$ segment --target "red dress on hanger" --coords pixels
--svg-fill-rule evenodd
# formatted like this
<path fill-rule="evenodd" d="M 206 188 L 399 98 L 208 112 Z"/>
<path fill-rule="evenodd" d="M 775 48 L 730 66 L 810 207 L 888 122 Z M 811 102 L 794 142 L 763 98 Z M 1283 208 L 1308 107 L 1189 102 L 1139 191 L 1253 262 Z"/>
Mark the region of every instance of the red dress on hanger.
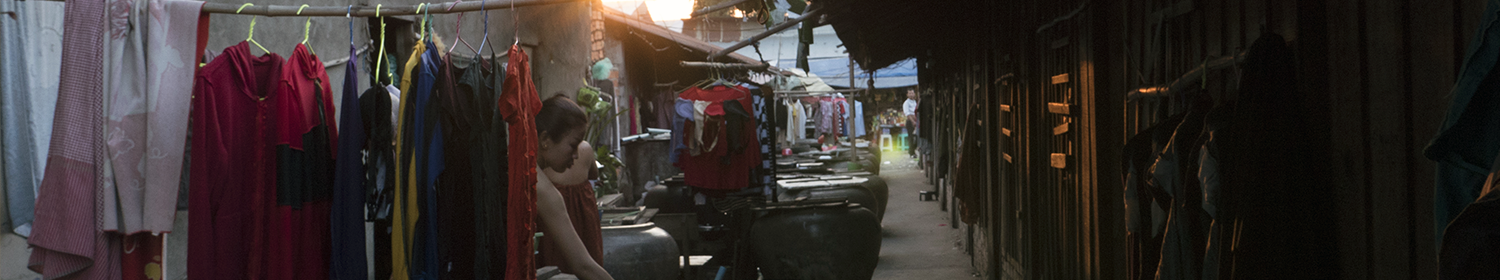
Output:
<path fill-rule="evenodd" d="M 281 80 L 283 58 L 273 53 L 258 57 L 252 56 L 246 42 L 225 49 L 222 55 L 200 69 L 194 85 L 192 117 L 192 163 L 190 170 L 189 236 L 187 272 L 190 279 L 215 279 L 268 278 L 263 268 L 268 253 L 264 238 L 266 214 L 275 188 L 272 115 L 276 98 L 274 93 Z"/>
<path fill-rule="evenodd" d="M 305 45 L 298 44 L 282 72 L 276 105 L 276 125 L 278 133 L 275 144 L 277 173 L 273 198 L 268 200 L 272 210 L 269 221 L 270 263 L 270 279 L 327 279 L 330 245 L 330 201 L 334 171 L 333 159 L 337 150 L 334 108 L 329 78 L 320 60 L 308 51 Z"/>
<path fill-rule="evenodd" d="M 507 236 L 508 244 L 506 257 L 507 263 L 505 279 L 516 280 L 531 280 L 536 278 L 533 251 L 534 244 L 532 240 L 535 231 L 536 193 L 537 173 L 536 152 L 538 145 L 534 118 L 542 106 L 534 84 L 530 77 L 529 58 L 517 45 L 510 49 L 506 76 L 498 105 L 503 118 L 509 123 L 508 166 L 508 202 L 506 214 Z"/>

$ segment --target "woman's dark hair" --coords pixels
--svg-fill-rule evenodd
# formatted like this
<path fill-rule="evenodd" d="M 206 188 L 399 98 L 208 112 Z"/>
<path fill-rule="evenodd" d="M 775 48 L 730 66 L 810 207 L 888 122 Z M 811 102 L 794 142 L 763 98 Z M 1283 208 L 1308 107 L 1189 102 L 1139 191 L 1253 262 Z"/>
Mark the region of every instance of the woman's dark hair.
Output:
<path fill-rule="evenodd" d="M 587 115 L 580 106 L 561 92 L 557 92 L 553 97 L 548 98 L 542 102 L 542 107 L 535 118 L 535 122 L 538 135 L 540 137 L 544 134 L 555 141 L 560 141 L 564 134 L 573 129 L 583 127 L 588 121 Z"/>

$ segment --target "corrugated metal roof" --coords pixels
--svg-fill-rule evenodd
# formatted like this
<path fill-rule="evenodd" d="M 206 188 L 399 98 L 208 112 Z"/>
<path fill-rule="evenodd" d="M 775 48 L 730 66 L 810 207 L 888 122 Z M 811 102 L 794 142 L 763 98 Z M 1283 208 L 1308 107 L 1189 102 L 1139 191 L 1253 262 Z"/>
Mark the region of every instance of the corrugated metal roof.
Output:
<path fill-rule="evenodd" d="M 676 32 L 657 25 L 651 22 L 641 20 L 614 9 L 605 7 L 603 14 L 606 21 L 625 25 L 649 35 L 674 41 L 684 47 L 697 51 L 702 52 L 706 55 L 723 49 L 723 48 L 697 39 L 692 36 Z M 733 61 L 719 61 L 721 62 L 759 64 L 760 62 L 751 58 L 741 55 L 732 53 L 726 56 Z"/>

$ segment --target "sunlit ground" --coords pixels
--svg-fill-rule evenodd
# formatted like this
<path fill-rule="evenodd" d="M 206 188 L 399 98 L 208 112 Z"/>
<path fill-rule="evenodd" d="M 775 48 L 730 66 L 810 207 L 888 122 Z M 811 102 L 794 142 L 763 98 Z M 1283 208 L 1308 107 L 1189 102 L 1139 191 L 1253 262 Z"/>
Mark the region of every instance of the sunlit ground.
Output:
<path fill-rule="evenodd" d="M 917 169 L 917 162 L 912 156 L 908 154 L 908 150 L 903 146 L 893 144 L 890 149 L 881 149 L 881 170 Z"/>

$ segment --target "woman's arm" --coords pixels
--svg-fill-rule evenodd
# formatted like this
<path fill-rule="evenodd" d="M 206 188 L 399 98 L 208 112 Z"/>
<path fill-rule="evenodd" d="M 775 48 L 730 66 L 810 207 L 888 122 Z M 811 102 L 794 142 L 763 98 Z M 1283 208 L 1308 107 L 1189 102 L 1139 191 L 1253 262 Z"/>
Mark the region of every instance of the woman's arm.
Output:
<path fill-rule="evenodd" d="M 572 225 L 560 193 L 555 186 L 542 172 L 538 172 L 537 193 L 537 210 L 540 217 L 540 227 L 546 236 L 563 251 L 570 267 L 574 269 L 580 279 L 590 280 L 613 279 L 602 267 L 592 259 Z"/>
<path fill-rule="evenodd" d="M 579 149 L 579 160 L 583 162 L 582 167 L 587 169 L 587 180 L 598 180 L 599 174 L 598 166 L 596 164 L 596 158 L 592 146 L 586 142 L 581 142 Z"/>

